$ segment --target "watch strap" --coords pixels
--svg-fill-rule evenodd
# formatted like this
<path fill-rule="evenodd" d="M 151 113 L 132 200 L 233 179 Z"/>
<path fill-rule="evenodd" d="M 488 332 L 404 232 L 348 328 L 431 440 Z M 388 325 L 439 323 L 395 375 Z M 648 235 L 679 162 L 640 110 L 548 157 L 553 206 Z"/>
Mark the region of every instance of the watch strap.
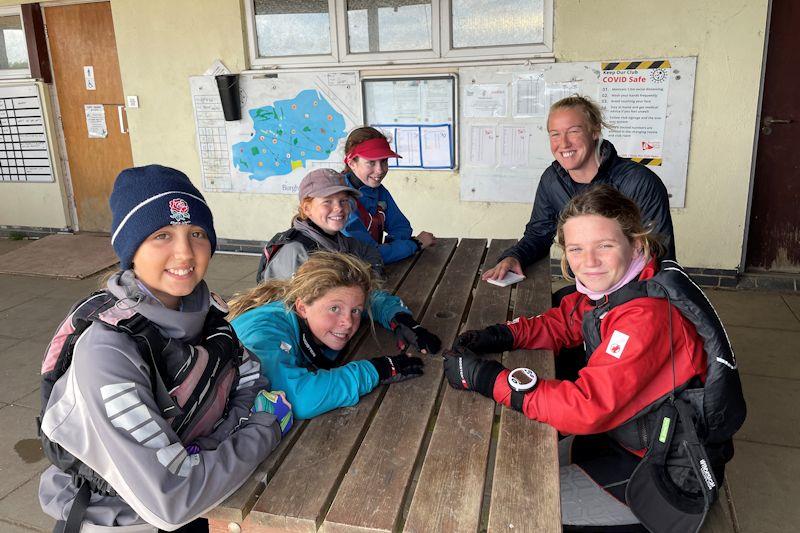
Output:
<path fill-rule="evenodd" d="M 512 389 L 511 392 L 511 396 L 510 407 L 515 410 L 519 412 L 523 412 L 523 405 L 526 392 L 516 391 Z"/>

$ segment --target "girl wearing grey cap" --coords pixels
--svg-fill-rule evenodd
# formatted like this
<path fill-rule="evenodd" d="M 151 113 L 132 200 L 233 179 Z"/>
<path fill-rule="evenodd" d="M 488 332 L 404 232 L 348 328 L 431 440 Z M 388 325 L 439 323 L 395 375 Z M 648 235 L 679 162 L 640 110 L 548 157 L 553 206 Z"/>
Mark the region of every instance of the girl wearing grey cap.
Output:
<path fill-rule="evenodd" d="M 323 251 L 349 253 L 370 264 L 373 272 L 379 278 L 383 278 L 383 263 L 375 244 L 363 242 L 344 235 L 341 231 L 346 225 L 354 203 L 362 194 L 348 185 L 343 175 L 331 169 L 321 168 L 309 172 L 300 183 L 299 192 L 300 203 L 297 215 L 293 217 L 290 229 L 276 235 L 266 244 L 257 275 L 257 283 L 273 280 L 283 280 L 291 278 L 300 266 L 305 263 L 314 252 Z M 411 345 L 426 353 L 437 353 L 440 347 L 440 341 L 437 336 L 425 329 L 414 320 L 412 314 L 399 297 L 382 290 L 374 291 L 370 298 L 373 316 L 390 317 L 391 328 L 396 334 L 399 347 L 404 350 Z"/>

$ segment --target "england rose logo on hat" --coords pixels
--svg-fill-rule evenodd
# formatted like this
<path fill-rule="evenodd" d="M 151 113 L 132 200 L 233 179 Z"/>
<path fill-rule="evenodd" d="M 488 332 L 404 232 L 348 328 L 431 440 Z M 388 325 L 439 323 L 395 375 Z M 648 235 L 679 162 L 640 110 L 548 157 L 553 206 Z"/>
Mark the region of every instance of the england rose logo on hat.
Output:
<path fill-rule="evenodd" d="M 171 224 L 186 224 L 190 223 L 189 207 L 186 201 L 180 198 L 175 198 L 169 201 L 170 217 L 172 219 Z"/>

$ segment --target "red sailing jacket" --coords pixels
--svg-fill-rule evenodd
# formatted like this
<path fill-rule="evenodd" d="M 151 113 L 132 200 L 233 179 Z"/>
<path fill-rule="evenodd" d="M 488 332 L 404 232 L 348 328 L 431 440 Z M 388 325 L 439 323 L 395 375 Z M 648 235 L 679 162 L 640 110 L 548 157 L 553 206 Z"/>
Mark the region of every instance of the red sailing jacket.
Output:
<path fill-rule="evenodd" d="M 575 434 L 593 434 L 608 431 L 622 424 L 670 391 L 674 385 L 670 353 L 670 341 L 674 349 L 676 385 L 680 386 L 696 376 L 705 382 L 707 364 L 702 341 L 693 324 L 665 299 L 639 298 L 611 309 L 601 321 L 602 343 L 589 358 L 587 364 L 579 373 L 577 381 L 542 380 L 536 389 L 524 398 L 523 411 L 527 417 L 550 424 L 562 433 Z M 508 324 L 514 336 L 514 349 L 548 349 L 557 352 L 562 348 L 578 346 L 583 342 L 582 323 L 584 314 L 594 307 L 586 295 L 576 292 L 563 299 L 559 308 L 551 309 L 536 317 L 516 319 Z M 510 406 L 510 389 L 506 370 L 497 377 L 492 395 L 497 402 Z M 638 279 L 650 279 L 655 273 L 655 261 L 650 261 Z M 670 339 L 668 312 L 672 315 L 672 334 Z"/>

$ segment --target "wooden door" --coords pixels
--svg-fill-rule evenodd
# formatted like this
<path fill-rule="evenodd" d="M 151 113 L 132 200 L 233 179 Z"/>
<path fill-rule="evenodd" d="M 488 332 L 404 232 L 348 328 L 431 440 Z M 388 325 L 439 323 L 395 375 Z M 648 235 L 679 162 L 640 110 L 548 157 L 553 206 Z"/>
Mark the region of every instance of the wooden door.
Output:
<path fill-rule="evenodd" d="M 80 230 L 109 232 L 111 217 L 108 201 L 115 177 L 123 169 L 133 165 L 129 136 L 120 123 L 120 112 L 124 114 L 124 100 L 111 12 L 110 2 L 98 2 L 44 8 L 54 74 L 79 225 Z M 105 113 L 107 137 L 103 138 L 90 138 L 85 109 L 86 104 L 101 104 Z M 95 90 L 89 90 L 84 70 L 88 66 L 93 67 Z"/>
<path fill-rule="evenodd" d="M 767 55 L 761 116 L 761 129 L 758 144 L 746 260 L 748 269 L 800 273 L 800 171 L 800 102 L 797 96 L 797 89 L 800 84 L 800 72 L 797 68 L 797 53 L 800 48 L 800 3 L 795 0 L 773 0 Z"/>

